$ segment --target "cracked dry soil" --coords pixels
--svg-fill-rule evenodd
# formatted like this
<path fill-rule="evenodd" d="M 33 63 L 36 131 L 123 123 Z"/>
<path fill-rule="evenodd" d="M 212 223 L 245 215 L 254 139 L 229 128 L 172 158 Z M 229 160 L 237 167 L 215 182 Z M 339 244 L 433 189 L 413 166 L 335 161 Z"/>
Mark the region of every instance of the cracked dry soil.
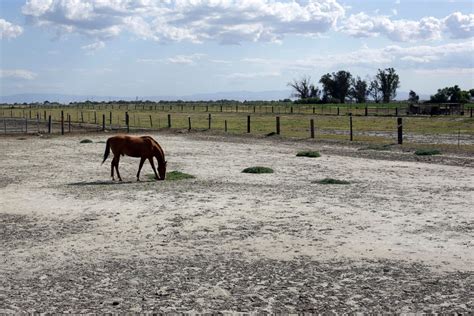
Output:
<path fill-rule="evenodd" d="M 40 137 L 1 137 L 0 145 L 0 313 L 38 312 L 69 312 L 74 313 L 163 312 L 284 313 L 307 312 L 469 312 L 473 310 L 473 226 L 472 205 L 473 177 L 472 158 L 445 156 L 435 161 L 411 161 L 406 153 L 375 153 L 325 144 L 184 135 L 153 135 L 166 150 L 169 171 L 178 170 L 195 175 L 195 179 L 179 181 L 134 181 L 138 160 L 123 156 L 120 168 L 124 183 L 109 181 L 110 162 L 100 166 L 107 134 L 88 135 L 95 143 L 80 145 L 81 136 L 45 139 Z M 253 175 L 240 173 L 245 167 L 262 165 L 274 168 L 275 174 Z M 348 180 L 350 185 L 320 185 L 311 182 L 327 177 Z M 296 157 L 296 152 L 305 149 L 319 150 L 323 157 L 313 159 Z M 143 179 L 152 169 L 146 164 L 141 174 Z"/>

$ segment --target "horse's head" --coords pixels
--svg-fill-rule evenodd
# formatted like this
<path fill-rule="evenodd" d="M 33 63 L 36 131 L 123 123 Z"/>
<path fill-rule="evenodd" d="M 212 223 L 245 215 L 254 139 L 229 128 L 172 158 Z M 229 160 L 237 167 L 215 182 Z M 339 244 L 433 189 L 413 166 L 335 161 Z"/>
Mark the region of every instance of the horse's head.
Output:
<path fill-rule="evenodd" d="M 165 162 L 159 164 L 158 169 L 159 177 L 160 175 L 160 180 L 165 180 L 166 175 L 166 171 L 167 161 L 163 161 Z"/>

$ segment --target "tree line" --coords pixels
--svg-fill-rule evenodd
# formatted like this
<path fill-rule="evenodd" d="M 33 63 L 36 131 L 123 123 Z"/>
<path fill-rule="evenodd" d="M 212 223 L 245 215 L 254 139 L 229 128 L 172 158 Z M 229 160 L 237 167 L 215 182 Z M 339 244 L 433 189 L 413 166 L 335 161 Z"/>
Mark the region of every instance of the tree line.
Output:
<path fill-rule="evenodd" d="M 388 103 L 394 100 L 397 94 L 397 90 L 400 86 L 400 79 L 394 68 L 387 68 L 385 69 L 378 69 L 377 74 L 371 79 L 363 80 L 359 76 L 355 77 L 349 72 L 344 70 L 323 75 L 318 82 L 322 85 L 322 89 L 312 83 L 310 77 L 306 76 L 298 80 L 295 79 L 287 84 L 293 89 L 292 97 L 297 97 L 296 103 L 344 103 L 349 100 L 350 102 L 363 103 L 367 102 L 369 98 L 376 103 Z M 462 103 L 469 102 L 474 95 L 474 89 L 467 91 L 463 91 L 456 85 L 453 87 L 448 87 L 441 89 L 434 95 L 433 94 L 428 102 L 435 103 Z M 411 103 L 419 103 L 419 96 L 411 89 L 407 100 Z"/>

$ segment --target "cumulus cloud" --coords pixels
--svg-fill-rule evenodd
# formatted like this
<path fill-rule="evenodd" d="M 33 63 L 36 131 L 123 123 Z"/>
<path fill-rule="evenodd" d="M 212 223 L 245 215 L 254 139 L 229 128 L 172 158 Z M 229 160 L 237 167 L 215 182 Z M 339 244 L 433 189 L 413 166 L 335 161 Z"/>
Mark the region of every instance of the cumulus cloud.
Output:
<path fill-rule="evenodd" d="M 462 43 L 454 43 L 434 46 L 426 45 L 420 45 L 409 47 L 402 47 L 398 45 L 391 45 L 383 48 L 373 49 L 366 47 L 350 52 L 338 54 L 321 55 L 288 61 L 289 60 L 271 59 L 247 58 L 242 60 L 242 62 L 264 66 L 279 71 L 306 71 L 309 69 L 319 69 L 323 68 L 336 70 L 354 66 L 372 68 L 392 66 L 399 68 L 408 68 L 412 69 L 430 67 L 434 69 L 452 68 L 461 69 L 470 68 L 474 67 L 474 60 L 471 58 L 474 53 L 474 44 L 470 41 Z"/>
<path fill-rule="evenodd" d="M 19 36 L 23 33 L 23 28 L 20 26 L 11 23 L 5 20 L 0 18 L 0 39 L 7 38 L 5 39 L 15 38 Z"/>
<path fill-rule="evenodd" d="M 455 12 L 444 18 L 440 19 L 432 17 L 424 17 L 417 21 L 402 19 L 393 21 L 390 17 L 381 15 L 371 16 L 363 12 L 357 14 L 353 14 L 343 21 L 339 29 L 346 34 L 356 37 L 372 37 L 384 35 L 393 41 L 400 42 L 412 42 L 422 40 L 433 40 L 440 39 L 445 33 L 454 38 L 469 38 L 474 36 L 474 14 L 463 15 L 461 12 Z"/>
<path fill-rule="evenodd" d="M 0 69 L 0 78 L 20 79 L 25 80 L 32 80 L 36 78 L 37 74 L 33 72 L 27 70 L 21 69 Z"/>
<path fill-rule="evenodd" d="M 200 59 L 204 56 L 206 55 L 202 54 L 194 54 L 192 55 L 177 55 L 173 57 L 168 58 L 167 60 L 169 63 L 176 64 L 182 64 L 191 65 L 195 64 L 195 61 Z"/>
<path fill-rule="evenodd" d="M 306 0 L 300 1 L 268 0 L 171 0 L 163 1 L 97 0 L 70 1 L 58 0 L 28 0 L 22 9 L 22 13 L 39 25 L 55 28 L 59 33 L 79 33 L 105 40 L 126 31 L 144 39 L 149 39 L 162 42 L 171 41 L 183 41 L 200 42 L 212 40 L 228 44 L 238 44 L 244 41 L 262 41 L 266 42 L 279 41 L 288 34 L 315 35 L 329 31 L 345 13 L 345 9 L 335 0 Z"/>

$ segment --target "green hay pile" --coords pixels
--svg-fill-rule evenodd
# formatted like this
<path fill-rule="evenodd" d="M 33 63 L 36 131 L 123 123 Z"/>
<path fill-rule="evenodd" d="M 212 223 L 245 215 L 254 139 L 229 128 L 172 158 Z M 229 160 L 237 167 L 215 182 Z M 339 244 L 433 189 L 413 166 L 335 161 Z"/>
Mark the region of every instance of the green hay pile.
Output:
<path fill-rule="evenodd" d="M 325 179 L 314 181 L 311 183 L 324 184 L 335 184 L 346 185 L 350 184 L 350 182 L 343 180 L 339 180 L 331 178 L 325 178 Z"/>
<path fill-rule="evenodd" d="M 434 149 L 422 149 L 415 151 L 415 155 L 422 156 L 440 155 L 442 153 L 438 150 Z"/>
<path fill-rule="evenodd" d="M 321 157 L 320 153 L 316 151 L 300 151 L 302 152 L 298 152 L 296 156 L 299 157 L 307 157 L 314 158 Z"/>
<path fill-rule="evenodd" d="M 166 181 L 173 181 L 189 179 L 193 179 L 196 177 L 195 176 L 178 171 L 171 171 L 166 174 Z M 156 180 L 154 174 L 148 174 L 147 177 L 150 180 Z"/>
<path fill-rule="evenodd" d="M 242 172 L 245 173 L 261 174 L 268 173 L 272 173 L 274 172 L 273 169 L 266 167 L 258 166 L 254 166 L 256 167 L 250 167 L 243 170 Z"/>

